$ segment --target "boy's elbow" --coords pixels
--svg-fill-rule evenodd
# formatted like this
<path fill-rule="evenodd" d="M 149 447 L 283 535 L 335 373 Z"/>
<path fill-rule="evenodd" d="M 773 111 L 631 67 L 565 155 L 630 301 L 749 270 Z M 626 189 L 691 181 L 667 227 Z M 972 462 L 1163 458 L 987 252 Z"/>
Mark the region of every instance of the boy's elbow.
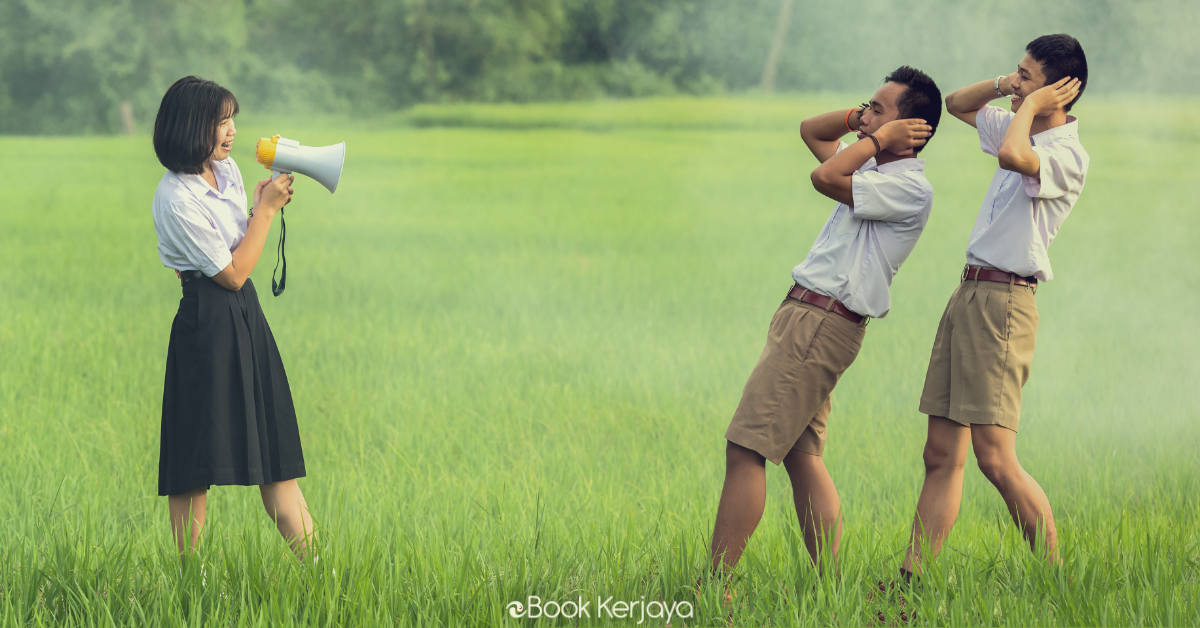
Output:
<path fill-rule="evenodd" d="M 838 188 L 839 174 L 828 168 L 822 167 L 818 167 L 811 173 L 810 178 L 812 184 L 815 190 L 824 195 L 832 198 Z"/>
<path fill-rule="evenodd" d="M 1012 160 L 1012 152 L 1007 145 L 1002 145 L 997 151 L 996 156 L 1001 166 L 1004 166 Z"/>
<path fill-rule="evenodd" d="M 946 112 L 952 116 L 974 127 L 976 126 L 975 117 L 979 110 L 971 105 L 964 104 L 957 94 L 950 94 L 944 100 Z"/>
<path fill-rule="evenodd" d="M 814 188 L 818 191 L 823 192 L 825 187 L 829 186 L 830 178 L 831 178 L 826 168 L 819 167 L 814 169 L 810 175 L 810 180 Z"/>
<path fill-rule="evenodd" d="M 957 117 L 960 114 L 968 113 L 968 110 L 961 104 L 958 92 L 954 92 L 945 97 L 944 102 L 947 113 L 948 113 Z"/>
<path fill-rule="evenodd" d="M 812 122 L 811 118 L 802 121 L 800 125 L 800 133 L 802 138 L 808 138 L 812 137 L 811 128 Z"/>
<path fill-rule="evenodd" d="M 999 165 L 1002 169 L 1029 175 L 1036 174 L 1037 164 L 1035 160 L 1017 150 L 1003 147 L 998 151 L 997 156 Z"/>

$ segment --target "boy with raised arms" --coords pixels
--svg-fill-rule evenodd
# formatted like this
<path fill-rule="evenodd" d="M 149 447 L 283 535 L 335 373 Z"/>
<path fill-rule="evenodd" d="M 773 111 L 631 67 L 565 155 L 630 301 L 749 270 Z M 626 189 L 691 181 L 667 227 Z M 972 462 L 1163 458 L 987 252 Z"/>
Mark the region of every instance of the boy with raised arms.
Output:
<path fill-rule="evenodd" d="M 713 571 L 734 567 L 765 509 L 765 459 L 785 466 L 792 484 L 794 499 L 809 554 L 817 565 L 823 546 L 836 556 L 840 532 L 840 499 L 822 458 L 834 384 L 859 351 L 869 317 L 884 317 L 891 307 L 890 284 L 899 267 L 913 249 L 925 225 L 932 206 L 933 190 L 924 173 L 924 161 L 915 157 L 935 131 L 941 112 L 941 95 L 933 81 L 921 71 L 903 65 L 888 76 L 869 102 L 858 109 L 837 110 L 802 121 L 801 137 L 820 163 L 810 177 L 815 190 L 838 202 L 804 261 L 792 270 L 793 284 L 771 321 L 766 344 L 727 431 L 726 474 L 713 533 L 711 555 Z M 853 132 L 858 140 L 849 145 L 840 142 L 842 137 Z"/>
<path fill-rule="evenodd" d="M 936 334 L 919 409 L 929 417 L 924 457 L 926 473 L 918 503 L 908 552 L 901 571 L 905 580 L 919 570 L 922 557 L 938 553 L 958 514 L 967 449 L 972 446 L 980 469 L 1000 493 L 1032 549 L 1042 540 L 1046 558 L 1057 564 L 1057 535 L 1051 508 L 1045 492 L 1019 463 L 1015 449 L 1022 389 L 1030 373 L 1038 319 L 1035 294 L 1039 285 L 1054 278 L 1047 250 L 1082 191 L 1090 158 L 1080 142 L 1077 119 L 1068 113 L 1087 85 L 1087 62 L 1079 42 L 1067 34 L 1039 36 L 1028 44 L 1015 72 L 970 84 L 946 97 L 947 112 L 977 129 L 981 150 L 999 162 L 969 239 L 961 279 L 946 308 Z M 1009 111 L 987 104 L 1002 96 L 1011 98 Z"/>

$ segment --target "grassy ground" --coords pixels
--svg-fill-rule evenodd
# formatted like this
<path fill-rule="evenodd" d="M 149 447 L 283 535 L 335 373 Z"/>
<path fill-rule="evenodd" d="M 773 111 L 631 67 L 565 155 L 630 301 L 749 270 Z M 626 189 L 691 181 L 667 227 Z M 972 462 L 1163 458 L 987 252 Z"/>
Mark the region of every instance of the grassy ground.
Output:
<path fill-rule="evenodd" d="M 274 236 L 254 275 L 292 382 L 310 476 L 301 483 L 319 526 L 322 558 L 317 569 L 296 564 L 250 488 L 213 489 L 201 558 L 180 576 L 167 525 L 165 500 L 155 495 L 163 364 L 179 287 L 157 259 L 149 202 L 161 173 L 147 138 L 0 138 L 0 441 L 0 623 L 275 624 L 528 624 L 507 617 L 508 602 L 593 600 L 584 623 L 636 624 L 638 619 L 601 616 L 595 599 L 694 604 L 693 617 L 671 625 L 860 625 L 900 616 L 894 597 L 871 594 L 874 583 L 896 574 L 921 480 L 925 419 L 915 408 L 937 320 L 958 278 L 966 240 L 993 168 L 966 126 L 948 118 L 924 155 L 937 198 L 925 235 L 895 281 L 892 314 L 871 324 L 860 356 L 838 386 L 826 458 L 844 504 L 843 561 L 838 575 L 819 579 L 806 558 L 783 470 L 768 470 L 768 510 L 737 571 L 738 598 L 726 608 L 716 583 L 690 590 L 703 568 L 723 474 L 723 431 L 761 347 L 768 321 L 833 204 L 813 191 L 806 176 L 814 164 L 796 133 L 800 118 L 862 99 L 817 96 L 768 100 L 680 100 L 511 107 L 442 106 L 369 120 L 240 118 L 235 155 L 248 181 L 265 172 L 253 162 L 253 139 L 278 132 L 312 144 L 348 141 L 346 171 L 336 195 L 303 180 L 289 209 L 289 288 L 280 299 L 268 295 Z M 1019 453 L 1054 503 L 1065 564 L 1055 571 L 1034 560 L 987 480 L 969 467 L 962 513 L 944 552 L 905 604 L 918 623 L 945 625 L 1188 625 L 1200 614 L 1200 467 L 1193 456 L 1200 429 L 1196 397 L 1200 272 L 1190 159 L 1198 138 L 1196 103 L 1083 100 L 1078 109 L 1092 164 L 1085 193 L 1051 250 L 1056 279 L 1038 290 L 1041 324 L 1032 378 L 1026 388 Z"/>

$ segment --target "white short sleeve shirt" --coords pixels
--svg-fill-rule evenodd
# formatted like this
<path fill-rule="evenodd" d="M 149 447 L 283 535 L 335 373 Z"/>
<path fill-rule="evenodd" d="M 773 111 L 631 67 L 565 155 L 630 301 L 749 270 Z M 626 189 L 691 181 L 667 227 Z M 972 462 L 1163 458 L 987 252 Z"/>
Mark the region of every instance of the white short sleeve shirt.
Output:
<path fill-rule="evenodd" d="M 925 176 L 923 159 L 908 158 L 880 165 L 872 157 L 852 175 L 853 208 L 840 202 L 834 209 L 805 260 L 791 271 L 794 281 L 804 287 L 839 300 L 849 309 L 861 315 L 883 318 L 890 309 L 890 285 L 901 264 L 912 251 L 930 216 L 934 190 Z M 841 143 L 839 151 L 847 146 Z"/>
<path fill-rule="evenodd" d="M 1038 175 L 1031 177 L 997 167 L 971 234 L 966 254 L 968 264 L 988 266 L 1024 276 L 1033 276 L 1043 282 L 1054 278 L 1047 250 L 1082 192 L 1090 158 L 1079 139 L 1077 119 L 1068 115 L 1068 122 L 1032 136 L 1031 142 L 1040 162 Z M 1014 113 L 994 106 L 986 106 L 978 112 L 976 122 L 982 151 L 996 157 Z"/>
<path fill-rule="evenodd" d="M 248 224 L 247 200 L 241 174 L 232 158 L 213 163 L 213 170 L 219 189 L 212 188 L 201 176 L 166 171 L 157 187 L 152 206 L 154 222 L 158 238 L 158 251 L 163 265 L 178 270 L 198 270 L 210 278 L 231 264 L 233 251 L 244 236 Z"/>

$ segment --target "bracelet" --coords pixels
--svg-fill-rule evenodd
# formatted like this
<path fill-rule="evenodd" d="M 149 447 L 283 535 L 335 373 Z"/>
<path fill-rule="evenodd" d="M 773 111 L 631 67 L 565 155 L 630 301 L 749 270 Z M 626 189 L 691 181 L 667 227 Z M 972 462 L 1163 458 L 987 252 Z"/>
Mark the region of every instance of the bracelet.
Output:
<path fill-rule="evenodd" d="M 993 88 L 996 94 L 996 97 L 1002 97 L 1006 95 L 1001 91 L 1000 86 L 1000 81 L 1006 77 L 1006 75 L 998 75 L 995 79 L 993 84 Z"/>
<path fill-rule="evenodd" d="M 844 121 L 845 126 L 848 132 L 854 132 L 855 130 L 850 126 L 849 122 L 850 116 L 856 109 L 852 108 L 847 110 Z"/>
<path fill-rule="evenodd" d="M 863 133 L 863 136 L 870 139 L 874 144 L 876 151 L 876 155 L 881 152 L 881 148 L 879 143 L 877 139 L 872 134 L 868 133 Z"/>

